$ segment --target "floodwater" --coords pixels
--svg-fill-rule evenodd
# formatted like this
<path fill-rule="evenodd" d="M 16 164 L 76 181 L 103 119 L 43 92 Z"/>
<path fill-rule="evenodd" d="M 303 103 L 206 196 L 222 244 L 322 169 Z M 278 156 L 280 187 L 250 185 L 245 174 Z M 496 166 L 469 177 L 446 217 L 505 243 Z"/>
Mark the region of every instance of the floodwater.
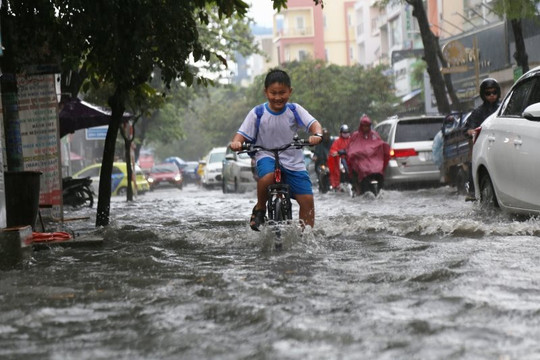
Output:
<path fill-rule="evenodd" d="M 208 191 L 189 185 L 182 189 L 160 189 L 140 196 L 132 204 L 116 198 L 112 202 L 110 228 L 98 230 L 106 238 L 102 248 L 54 248 L 34 252 L 31 262 L 22 269 L 0 272 L 0 359 L 442 359 L 540 359 L 540 222 L 535 219 L 513 219 L 505 215 L 487 214 L 449 188 L 396 191 L 383 190 L 380 199 L 349 198 L 343 194 L 316 194 L 316 227 L 301 233 L 295 225 L 285 232 L 284 251 L 274 252 L 271 231 L 253 232 L 248 228 L 248 218 L 254 203 L 254 193 L 222 194 L 220 190 Z M 92 215 L 91 221 L 78 227 L 93 226 L 94 210 L 71 212 L 65 216 Z"/>

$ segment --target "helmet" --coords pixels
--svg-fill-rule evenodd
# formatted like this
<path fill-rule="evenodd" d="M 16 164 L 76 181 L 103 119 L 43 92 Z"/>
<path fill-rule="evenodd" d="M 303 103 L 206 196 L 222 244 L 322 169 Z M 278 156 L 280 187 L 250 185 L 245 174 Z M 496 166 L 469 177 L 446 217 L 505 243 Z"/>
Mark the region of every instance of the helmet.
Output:
<path fill-rule="evenodd" d="M 340 133 L 349 133 L 350 131 L 348 125 L 344 124 L 342 125 L 341 125 L 340 129 Z"/>
<path fill-rule="evenodd" d="M 481 82 L 479 92 L 480 90 L 480 96 L 483 101 L 486 101 L 485 94 L 486 89 L 495 88 L 497 93 L 497 97 L 499 98 L 501 94 L 500 86 L 498 82 L 493 78 L 486 78 Z"/>
<path fill-rule="evenodd" d="M 360 125 L 367 124 L 371 125 L 372 123 L 370 118 L 365 114 L 364 113 L 360 119 Z"/>

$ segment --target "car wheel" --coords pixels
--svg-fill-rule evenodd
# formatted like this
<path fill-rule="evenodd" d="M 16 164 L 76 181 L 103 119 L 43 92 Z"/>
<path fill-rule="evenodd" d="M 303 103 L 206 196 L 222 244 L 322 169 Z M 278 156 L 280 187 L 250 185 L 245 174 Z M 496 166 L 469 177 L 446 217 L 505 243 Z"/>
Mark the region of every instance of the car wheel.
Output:
<path fill-rule="evenodd" d="M 227 188 L 226 180 L 225 177 L 223 177 L 222 182 L 222 192 L 226 194 L 227 193 L 229 192 Z"/>
<path fill-rule="evenodd" d="M 465 194 L 467 191 L 466 187 L 467 185 L 468 180 L 468 176 L 467 172 L 462 168 L 464 167 L 460 167 L 457 172 L 456 177 L 456 188 L 459 194 Z"/>
<path fill-rule="evenodd" d="M 117 190 L 117 195 L 120 196 L 126 196 L 127 194 L 127 188 L 125 187 L 123 187 Z"/>
<path fill-rule="evenodd" d="M 493 185 L 489 175 L 486 173 L 481 176 L 479 187 L 480 185 L 480 200 L 482 207 L 487 208 L 497 208 L 499 207 Z"/>

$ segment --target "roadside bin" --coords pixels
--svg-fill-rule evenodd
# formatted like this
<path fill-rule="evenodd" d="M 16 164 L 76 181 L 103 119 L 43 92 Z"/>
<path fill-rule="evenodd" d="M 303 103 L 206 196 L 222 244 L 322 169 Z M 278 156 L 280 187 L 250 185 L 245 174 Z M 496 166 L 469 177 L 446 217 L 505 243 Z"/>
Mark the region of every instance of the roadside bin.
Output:
<path fill-rule="evenodd" d="M 40 180 L 41 172 L 33 171 L 9 171 L 4 173 L 5 183 L 6 213 L 6 219 L 7 227 L 30 226 L 34 229 L 39 210 L 40 184 Z"/>

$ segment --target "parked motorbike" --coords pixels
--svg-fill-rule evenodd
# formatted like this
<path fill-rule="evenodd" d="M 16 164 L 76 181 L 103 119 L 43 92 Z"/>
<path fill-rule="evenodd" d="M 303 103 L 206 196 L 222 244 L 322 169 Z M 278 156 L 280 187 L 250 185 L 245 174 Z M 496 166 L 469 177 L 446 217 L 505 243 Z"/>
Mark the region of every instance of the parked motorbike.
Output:
<path fill-rule="evenodd" d="M 77 178 L 67 177 L 62 179 L 62 188 L 63 204 L 68 205 L 74 207 L 92 207 L 94 200 L 94 194 L 91 188 L 92 179 L 90 177 L 82 178 Z"/>

